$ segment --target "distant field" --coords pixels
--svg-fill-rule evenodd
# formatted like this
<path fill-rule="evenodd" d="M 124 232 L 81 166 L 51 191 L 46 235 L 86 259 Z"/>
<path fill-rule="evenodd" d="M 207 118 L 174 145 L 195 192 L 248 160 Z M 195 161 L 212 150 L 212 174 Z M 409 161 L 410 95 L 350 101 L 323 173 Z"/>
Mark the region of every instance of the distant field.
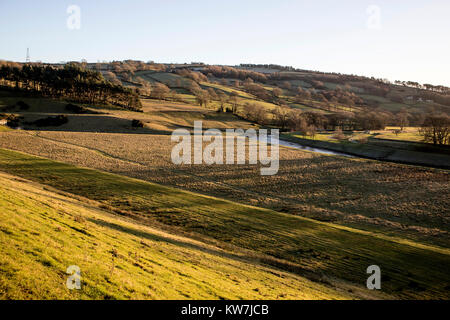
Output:
<path fill-rule="evenodd" d="M 144 113 L 139 113 L 116 109 L 94 108 L 102 114 L 69 116 L 69 123 L 63 126 L 41 130 L 0 132 L 0 146 L 88 167 L 109 171 L 246 203 L 285 211 L 304 216 L 333 221 L 339 223 L 392 234 L 398 234 L 413 239 L 446 246 L 449 242 L 449 208 L 448 185 L 450 180 L 448 172 L 373 161 L 332 157 L 285 148 L 281 148 L 279 173 L 275 176 L 261 178 L 258 166 L 209 166 L 205 165 L 189 166 L 174 166 L 170 159 L 171 148 L 170 133 L 178 127 L 192 128 L 194 120 L 202 120 L 204 128 L 250 128 L 251 124 L 227 113 L 219 113 L 194 106 L 143 99 Z M 139 119 L 145 123 L 145 128 L 137 129 L 131 127 L 131 119 Z M 325 139 L 330 140 L 329 135 L 324 135 Z M 423 202 L 432 204 L 424 207 Z M 318 133 L 316 140 L 323 136 Z M 406 183 L 414 180 L 414 184 Z"/>
<path fill-rule="evenodd" d="M 191 83 L 193 83 L 193 81 L 189 79 L 183 77 L 176 74 L 170 73 L 160 72 L 156 72 L 154 73 L 148 73 L 144 75 L 145 77 L 156 80 L 165 84 L 170 87 L 183 87 L 188 88 Z"/>
<path fill-rule="evenodd" d="M 331 287 L 347 288 L 355 295 L 367 298 L 380 293 L 364 289 L 366 276 L 365 269 L 376 262 L 382 268 L 385 279 L 383 283 L 383 293 L 389 297 L 416 298 L 449 298 L 447 289 L 450 278 L 446 270 L 450 263 L 450 254 L 448 250 L 385 237 L 285 214 L 185 192 L 119 176 L 71 166 L 10 151 L 0 150 L 0 170 L 99 202 L 102 207 L 145 223 L 160 225 L 189 233 L 193 237 L 245 255 L 238 247 L 254 252 L 249 256 L 260 261 L 321 282 Z M 94 225 L 112 228 L 122 232 L 124 227 L 88 217 L 89 224 L 85 226 L 67 221 L 63 228 L 72 228 L 76 239 L 90 239 L 101 242 L 92 258 L 86 254 L 86 258 L 96 264 L 96 251 L 107 261 L 107 248 L 114 248 L 115 238 L 110 238 Z M 35 238 L 47 248 L 44 266 L 55 266 L 61 270 L 61 258 L 42 237 Z M 121 260 L 128 256 L 132 260 L 133 252 L 124 242 L 117 249 L 120 258 L 117 269 L 126 270 L 130 264 L 123 265 Z M 50 218 L 54 216 L 51 210 L 45 214 L 37 207 L 37 217 L 28 219 L 51 219 L 45 228 L 55 228 L 59 225 Z M 9 227 L 12 222 L 8 222 L 1 237 L 12 237 L 20 242 L 23 238 L 15 236 L 15 228 L 20 228 L 20 223 L 15 223 L 13 230 Z M 61 242 L 52 240 L 51 245 L 60 248 Z M 121 288 L 127 290 L 132 284 L 125 282 Z M 127 272 L 116 271 L 125 277 L 129 276 Z M 65 212 L 62 218 L 72 219 Z M 110 240 L 95 240 L 100 236 Z M 183 265 L 190 272 L 189 263 Z M 129 232 L 137 234 L 127 226 Z M 103 268 L 107 269 L 109 264 L 104 264 Z M 26 253 L 27 259 L 33 255 Z M 61 281 L 61 273 L 56 280 Z M 316 278 L 322 273 L 322 278 Z M 86 250 L 86 246 L 79 249 Z M 39 258 L 41 253 L 37 250 Z"/>
<path fill-rule="evenodd" d="M 245 165 L 239 166 L 222 165 L 218 166 L 199 165 L 193 166 L 174 166 L 170 159 L 172 144 L 168 134 L 137 134 L 73 132 L 14 132 L 0 133 L 0 146 L 88 167 L 96 168 L 242 202 L 289 212 L 294 214 L 322 219 L 392 234 L 400 234 L 405 237 L 448 246 L 450 227 L 448 185 L 450 179 L 449 172 L 395 164 L 322 155 L 285 148 L 280 149 L 280 169 L 277 175 L 261 177 L 258 166 Z"/>
<path fill-rule="evenodd" d="M 152 129 L 170 132 L 181 126 L 182 127 L 193 128 L 195 121 L 201 120 L 204 128 L 216 128 L 220 129 L 229 128 L 245 128 L 254 127 L 251 123 L 244 121 L 229 113 L 216 112 L 208 108 L 197 106 L 189 106 L 182 104 L 162 102 L 148 99 L 142 100 L 144 113 L 137 117 L 145 123 L 146 127 Z M 126 114 L 129 117 L 136 117 L 136 114 L 130 112 Z M 119 114 L 115 112 L 115 114 L 123 118 L 124 114 Z"/>
<path fill-rule="evenodd" d="M 356 132 L 345 133 L 345 137 L 350 140 L 355 139 L 367 138 L 395 140 L 408 142 L 423 142 L 423 137 L 419 133 L 417 127 L 407 127 L 402 131 L 397 134 L 393 130 L 400 130 L 400 127 L 386 127 L 386 130 L 372 130 L 368 133 L 355 131 Z M 333 137 L 335 134 L 335 132 L 318 132 L 314 137 L 315 140 L 319 140 L 324 141 L 337 143 L 340 141 Z M 294 133 L 291 133 L 296 136 L 304 138 L 304 137 Z"/>
<path fill-rule="evenodd" d="M 69 120 L 68 124 L 61 127 L 47 128 L 45 130 L 51 130 L 75 132 L 105 132 L 128 133 L 134 133 L 137 131 L 131 127 L 131 120 L 136 119 L 143 121 L 148 129 L 145 133 L 150 133 L 150 130 L 170 132 L 180 126 L 193 127 L 194 120 L 202 120 L 204 128 L 246 128 L 254 126 L 251 123 L 244 121 L 233 115 L 228 113 L 218 113 L 213 109 L 181 103 L 162 101 L 150 99 L 142 99 L 143 109 L 144 113 L 138 113 L 109 106 L 99 106 L 83 105 L 98 114 L 74 114 L 64 108 L 68 102 L 34 98 L 6 97 L 0 97 L 0 113 L 2 113 L 2 107 L 14 105 L 19 101 L 24 101 L 31 107 L 26 110 L 22 110 L 18 107 L 7 111 L 23 116 L 25 121 L 34 121 L 51 115 L 66 114 Z M 10 129 L 4 126 L 0 126 L 0 131 L 10 131 Z"/>
<path fill-rule="evenodd" d="M 308 83 L 304 81 L 300 80 L 290 80 L 289 83 L 294 86 L 299 86 L 303 88 L 311 88 L 311 85 Z"/>
<path fill-rule="evenodd" d="M 207 82 L 203 82 L 200 84 L 204 87 L 208 88 L 212 88 L 217 89 L 227 94 L 232 94 L 230 93 L 235 92 L 237 93 L 239 97 L 244 98 L 254 99 L 255 97 L 248 93 L 231 87 L 225 86 L 218 84 L 211 83 Z"/>
<path fill-rule="evenodd" d="M 381 107 L 391 112 L 395 112 L 399 111 L 403 108 L 409 109 L 407 108 L 409 107 L 407 104 L 397 103 L 383 97 L 371 95 L 364 94 L 360 94 L 361 97 L 366 101 L 374 101 L 378 102 Z"/>
<path fill-rule="evenodd" d="M 339 86 L 342 89 L 344 89 L 345 85 L 329 82 L 324 82 L 324 85 L 327 89 L 334 90 Z M 356 93 L 364 93 L 364 89 L 353 86 L 350 85 L 350 89 L 349 90 Z"/>
<path fill-rule="evenodd" d="M 400 130 L 400 128 L 398 127 L 387 127 L 386 130 L 382 131 L 377 131 L 378 134 L 374 135 L 374 138 L 383 139 L 399 140 L 404 141 L 423 142 L 423 137 L 420 135 L 417 127 L 408 127 L 404 128 L 404 130 L 397 134 L 394 133 L 394 130 Z"/>
<path fill-rule="evenodd" d="M 70 113 L 64 109 L 67 102 L 57 101 L 57 100 L 37 98 L 27 97 L 17 97 L 17 95 L 7 94 L 4 96 L 0 96 L 0 113 L 2 113 L 5 107 L 12 107 L 11 112 L 33 112 L 56 113 Z M 30 105 L 30 108 L 26 110 L 22 110 L 17 106 L 14 105 L 19 101 L 22 101 Z"/>
<path fill-rule="evenodd" d="M 325 114 L 328 112 L 315 108 L 314 108 L 300 104 L 296 103 L 292 103 L 288 105 L 292 108 L 299 109 L 306 112 L 317 112 Z"/>

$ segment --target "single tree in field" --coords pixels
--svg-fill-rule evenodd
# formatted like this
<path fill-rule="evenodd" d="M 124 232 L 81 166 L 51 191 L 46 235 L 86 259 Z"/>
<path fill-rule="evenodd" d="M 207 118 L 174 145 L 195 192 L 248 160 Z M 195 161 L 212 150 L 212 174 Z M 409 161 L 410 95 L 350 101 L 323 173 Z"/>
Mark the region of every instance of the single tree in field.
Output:
<path fill-rule="evenodd" d="M 197 93 L 202 91 L 201 87 L 195 82 L 193 81 L 189 84 L 188 89 L 193 95 L 196 95 Z"/>
<path fill-rule="evenodd" d="M 259 105 L 254 103 L 246 103 L 243 109 L 243 114 L 246 119 L 255 122 L 259 124 L 265 124 L 267 121 L 267 111 L 264 106 Z"/>
<path fill-rule="evenodd" d="M 277 107 L 271 111 L 272 113 L 273 120 L 275 124 L 276 125 L 281 127 L 281 130 L 285 130 L 288 127 L 290 115 L 290 108 L 286 107 Z"/>
<path fill-rule="evenodd" d="M 310 90 L 305 90 L 302 96 L 303 98 L 307 100 L 311 99 L 311 97 L 312 95 Z"/>
<path fill-rule="evenodd" d="M 445 114 L 431 114 L 426 117 L 422 126 L 419 130 L 420 135 L 422 136 L 425 142 L 429 142 L 437 145 L 441 145 L 450 144 L 450 117 Z"/>
<path fill-rule="evenodd" d="M 255 108 L 255 104 L 246 102 L 244 106 L 242 112 L 245 119 L 251 120 L 253 116 Z"/>
<path fill-rule="evenodd" d="M 216 92 L 213 88 L 208 88 L 207 91 L 212 101 L 213 100 L 218 100 L 218 96 Z"/>
<path fill-rule="evenodd" d="M 304 135 L 305 137 L 308 125 L 308 124 L 305 118 L 301 112 L 297 110 L 292 110 L 289 116 L 289 125 L 291 130 L 296 131 L 298 131 Z"/>
<path fill-rule="evenodd" d="M 217 95 L 220 106 L 220 109 L 223 113 L 225 110 L 225 104 L 227 100 L 227 98 L 226 94 L 225 94 L 221 91 L 219 91 Z"/>
<path fill-rule="evenodd" d="M 246 80 L 245 78 L 244 85 L 244 86 L 248 86 L 254 83 L 253 79 L 251 78 L 247 78 Z"/>
<path fill-rule="evenodd" d="M 197 103 L 201 106 L 207 107 L 209 102 L 211 101 L 211 98 L 208 92 L 204 90 L 202 90 L 196 93 L 196 99 Z"/>
<path fill-rule="evenodd" d="M 152 97 L 161 100 L 165 99 L 170 92 L 170 90 L 166 85 L 161 83 L 158 83 L 152 88 L 151 93 Z"/>
<path fill-rule="evenodd" d="M 317 130 L 315 126 L 311 125 L 309 125 L 307 131 L 307 135 L 313 138 L 314 140 L 316 135 Z"/>
<path fill-rule="evenodd" d="M 265 107 L 260 105 L 255 109 L 254 120 L 257 123 L 261 125 L 262 125 L 266 124 L 267 120 L 267 111 L 265 108 Z"/>
<path fill-rule="evenodd" d="M 282 87 L 287 90 L 289 91 L 292 90 L 292 86 L 290 82 L 289 81 L 285 81 L 284 83 L 283 81 Z"/>
<path fill-rule="evenodd" d="M 279 98 L 282 94 L 282 90 L 279 88 L 274 88 L 272 92 L 275 97 Z"/>
<path fill-rule="evenodd" d="M 233 90 L 230 94 L 229 99 L 229 103 L 231 104 L 232 108 L 232 112 L 235 113 L 237 112 L 238 98 L 238 94 L 234 91 Z"/>
<path fill-rule="evenodd" d="M 410 116 L 407 112 L 403 111 L 400 111 L 396 116 L 396 121 L 397 123 L 400 127 L 400 131 L 403 131 L 405 127 L 409 125 L 409 116 Z"/>

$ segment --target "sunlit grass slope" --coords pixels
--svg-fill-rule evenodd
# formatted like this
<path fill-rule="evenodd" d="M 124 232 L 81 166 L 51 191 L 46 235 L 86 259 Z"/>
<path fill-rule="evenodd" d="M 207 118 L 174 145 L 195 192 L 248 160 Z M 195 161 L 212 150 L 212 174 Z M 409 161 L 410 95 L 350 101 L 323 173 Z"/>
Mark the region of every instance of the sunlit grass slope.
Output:
<path fill-rule="evenodd" d="M 206 242 L 237 252 L 243 249 L 252 254 L 245 254 L 263 262 L 312 279 L 317 275 L 328 284 L 343 288 L 344 284 L 350 284 L 357 288 L 364 289 L 367 277 L 366 268 L 373 264 L 379 265 L 383 271 L 383 293 L 396 298 L 449 298 L 450 275 L 447 271 L 450 265 L 450 256 L 448 250 L 363 232 L 353 229 L 315 221 L 291 215 L 239 204 L 215 198 L 204 196 L 125 177 L 77 167 L 7 150 L 0 150 L 0 170 L 41 183 L 49 185 L 58 189 L 101 202 L 103 206 L 122 215 L 131 216 L 143 223 L 164 225 Z M 81 232 L 80 237 L 88 237 Z M 373 295 L 373 291 L 366 294 Z"/>
<path fill-rule="evenodd" d="M 141 225 L 109 214 L 95 206 L 51 191 L 47 188 L 0 173 L 0 299 L 219 299 L 326 299 L 348 298 L 348 295 L 338 293 L 334 290 L 295 275 L 259 266 L 254 262 L 242 260 L 217 248 Z M 81 270 L 81 290 L 68 290 L 65 285 L 68 275 L 65 270 L 71 265 L 78 265 Z"/>

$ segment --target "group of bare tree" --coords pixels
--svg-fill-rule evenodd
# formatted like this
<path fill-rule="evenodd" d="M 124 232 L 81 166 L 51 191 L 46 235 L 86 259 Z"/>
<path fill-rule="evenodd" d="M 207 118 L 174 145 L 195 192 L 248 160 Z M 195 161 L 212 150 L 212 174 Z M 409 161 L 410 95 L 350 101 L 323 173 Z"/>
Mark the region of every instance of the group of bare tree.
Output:
<path fill-rule="evenodd" d="M 422 126 L 419 131 L 425 142 L 433 143 L 435 145 L 450 145 L 450 117 L 446 114 L 437 114 L 435 113 L 427 115 Z"/>
<path fill-rule="evenodd" d="M 240 69 L 235 68 L 226 66 L 207 66 L 201 71 L 206 75 L 211 75 L 218 78 L 222 78 L 237 79 L 244 80 L 248 78 L 252 79 L 254 81 L 261 82 L 263 83 L 267 81 L 267 76 L 264 74 L 258 72 Z"/>

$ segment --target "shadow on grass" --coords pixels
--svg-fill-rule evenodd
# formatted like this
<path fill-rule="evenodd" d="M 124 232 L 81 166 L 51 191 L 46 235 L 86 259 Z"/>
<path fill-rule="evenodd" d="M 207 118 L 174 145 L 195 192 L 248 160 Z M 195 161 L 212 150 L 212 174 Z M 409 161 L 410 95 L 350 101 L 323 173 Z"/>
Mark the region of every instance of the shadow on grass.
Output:
<path fill-rule="evenodd" d="M 209 254 L 224 258 L 232 259 L 240 262 L 244 262 L 255 266 L 266 267 L 273 267 L 279 269 L 280 272 L 288 272 L 296 274 L 306 278 L 312 281 L 318 282 L 322 282 L 322 276 L 318 275 L 295 264 L 268 256 L 242 254 L 240 255 L 227 252 L 216 249 L 209 248 L 193 243 L 186 242 L 138 230 L 102 220 L 91 218 L 87 218 L 87 220 L 100 226 L 108 228 L 153 241 L 160 242 L 164 242 L 184 248 L 200 251 Z"/>

